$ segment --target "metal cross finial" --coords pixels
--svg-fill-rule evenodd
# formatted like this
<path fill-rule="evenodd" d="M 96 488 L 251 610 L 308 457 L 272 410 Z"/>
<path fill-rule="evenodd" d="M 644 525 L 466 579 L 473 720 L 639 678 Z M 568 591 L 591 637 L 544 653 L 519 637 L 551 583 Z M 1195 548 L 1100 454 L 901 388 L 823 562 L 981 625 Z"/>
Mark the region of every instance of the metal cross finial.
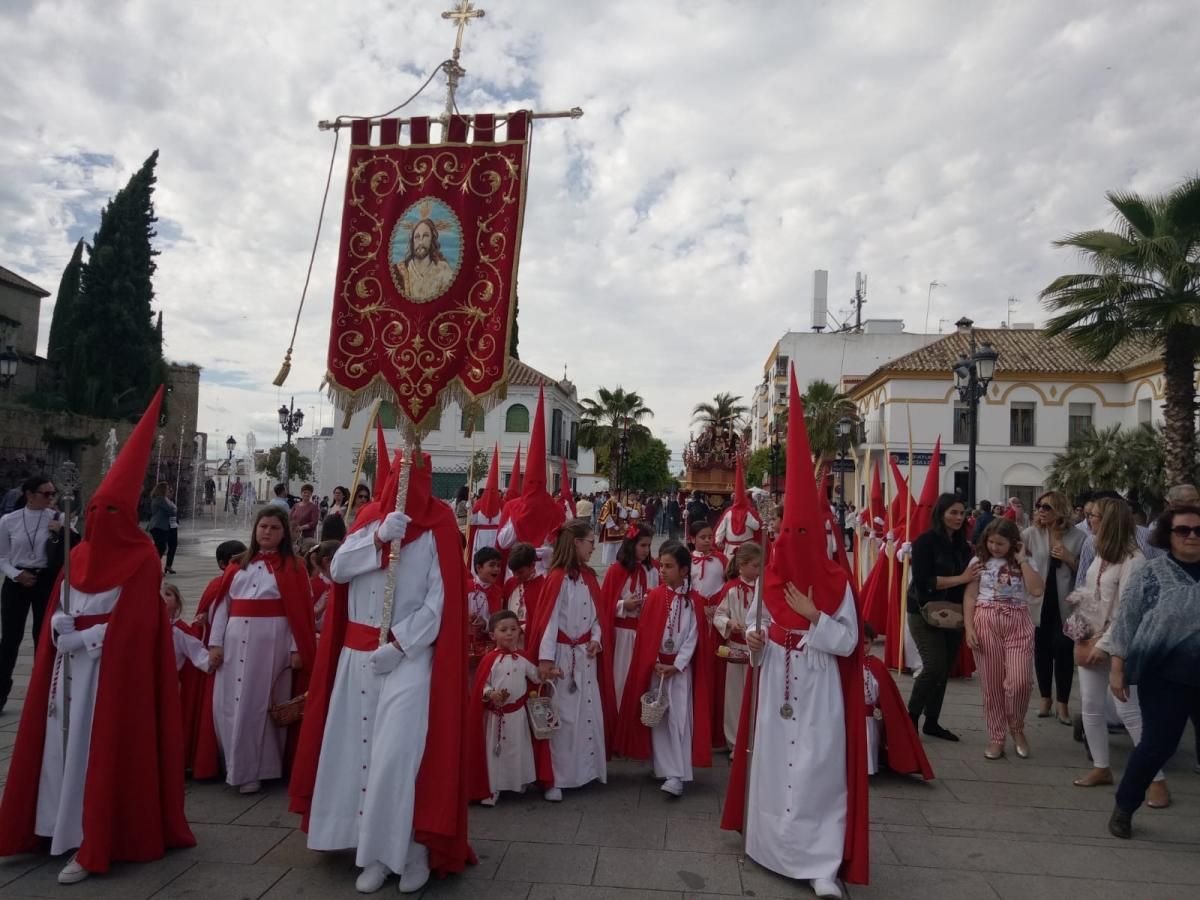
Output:
<path fill-rule="evenodd" d="M 457 61 L 460 56 L 464 31 L 471 18 L 482 18 L 485 14 L 485 10 L 472 8 L 472 0 L 460 0 L 458 5 L 455 9 L 441 13 L 443 19 L 456 21 L 457 25 L 456 43 L 453 53 L 453 59 Z"/>

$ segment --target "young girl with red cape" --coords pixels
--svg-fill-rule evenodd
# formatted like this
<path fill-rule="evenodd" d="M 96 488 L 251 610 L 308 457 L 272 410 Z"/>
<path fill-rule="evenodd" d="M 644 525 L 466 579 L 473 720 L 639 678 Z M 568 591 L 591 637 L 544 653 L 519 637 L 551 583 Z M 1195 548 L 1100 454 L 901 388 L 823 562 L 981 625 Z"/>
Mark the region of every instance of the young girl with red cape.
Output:
<path fill-rule="evenodd" d="M 540 600 L 527 628 L 526 653 L 538 665 L 543 679 L 554 677 L 555 705 L 562 726 L 550 738 L 554 783 L 544 794 L 548 802 L 562 801 L 562 789 L 578 787 L 595 780 L 606 783 L 608 749 L 616 718 L 611 663 L 613 640 L 610 617 L 603 614 L 601 591 L 595 575 L 587 565 L 595 546 L 595 534 L 589 522 L 578 519 L 569 521 L 559 530 Z"/>
<path fill-rule="evenodd" d="M 161 387 L 88 505 L 84 540 L 71 550 L 69 590 L 64 601 L 62 576 L 51 594 L 0 809 L 0 857 L 46 850 L 55 855 L 79 848 L 59 874 L 59 883 L 73 883 L 109 870 L 112 862 L 161 859 L 167 849 L 196 844 L 185 818 L 182 728 L 173 642 L 167 610 L 160 596 L 161 565 L 152 541 L 139 526 L 137 507 L 158 421 L 163 392 Z"/>
<path fill-rule="evenodd" d="M 632 660 L 614 736 L 614 753 L 633 759 L 652 759 L 655 776 L 665 780 L 660 790 L 677 797 L 683 794 L 684 783 L 693 780 L 693 767 L 711 766 L 710 699 L 713 654 L 701 596 L 690 589 L 690 553 L 682 543 L 668 540 L 658 551 L 663 584 L 649 592 L 640 616 Z M 651 729 L 642 723 L 640 698 L 652 688 L 665 691 L 670 703 L 662 720 Z"/>
<path fill-rule="evenodd" d="M 628 530 L 617 553 L 616 561 L 605 574 L 602 591 L 602 603 L 604 615 L 611 617 L 614 628 L 613 645 L 611 649 L 615 699 L 619 711 L 633 651 L 641 608 L 648 593 L 659 585 L 659 572 L 651 557 L 653 530 L 645 524 L 635 523 Z"/>
<path fill-rule="evenodd" d="M 803 407 L 793 371 L 791 379 L 785 508 L 779 536 L 761 580 L 760 596 L 747 612 L 749 648 L 761 656 L 756 710 L 744 703 L 721 827 L 745 831 L 747 855 L 766 868 L 791 878 L 811 880 L 817 897 L 841 898 L 839 876 L 852 884 L 868 882 L 868 831 L 862 642 L 853 597 L 845 570 L 828 557 L 823 517 L 813 475 Z M 755 716 L 754 744 L 747 792 L 747 752 L 751 714 Z"/>

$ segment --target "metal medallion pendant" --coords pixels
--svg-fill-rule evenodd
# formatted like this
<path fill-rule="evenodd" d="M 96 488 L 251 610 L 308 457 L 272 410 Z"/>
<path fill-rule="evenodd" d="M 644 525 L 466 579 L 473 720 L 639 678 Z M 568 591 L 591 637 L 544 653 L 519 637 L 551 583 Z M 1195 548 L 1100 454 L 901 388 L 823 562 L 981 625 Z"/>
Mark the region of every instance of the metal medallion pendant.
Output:
<path fill-rule="evenodd" d="M 792 718 L 794 711 L 790 703 L 784 703 L 779 710 L 780 714 L 783 719 L 788 720 Z"/>
<path fill-rule="evenodd" d="M 673 639 L 667 639 L 664 643 L 664 649 L 665 653 L 669 654 L 675 652 L 675 644 Z"/>
<path fill-rule="evenodd" d="M 494 756 L 499 757 L 502 753 L 502 749 L 501 745 L 498 741 L 494 746 L 493 751 Z"/>
<path fill-rule="evenodd" d="M 568 691 L 571 695 L 578 691 L 578 685 L 573 675 L 568 685 Z"/>

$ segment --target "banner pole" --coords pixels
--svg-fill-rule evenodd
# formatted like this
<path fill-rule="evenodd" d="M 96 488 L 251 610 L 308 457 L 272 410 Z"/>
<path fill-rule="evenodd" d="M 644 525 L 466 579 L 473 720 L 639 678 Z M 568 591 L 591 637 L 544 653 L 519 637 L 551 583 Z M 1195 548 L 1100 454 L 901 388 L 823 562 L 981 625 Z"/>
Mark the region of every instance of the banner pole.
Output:
<path fill-rule="evenodd" d="M 374 424 L 382 403 L 382 399 L 375 399 L 364 427 L 364 432 L 354 476 L 350 489 L 351 495 L 348 501 L 346 516 L 348 526 L 354 507 L 359 483 L 364 465 L 371 429 Z M 377 490 L 381 489 L 381 485 L 372 486 Z"/>
<path fill-rule="evenodd" d="M 905 555 L 902 567 L 901 592 L 901 598 L 899 618 L 897 667 L 899 672 L 903 670 L 903 665 L 905 645 L 906 603 L 911 551 Z M 906 494 L 905 525 L 905 542 L 911 543 L 911 522 L 913 466 L 913 453 L 911 411 L 910 404 L 905 402 L 906 412 L 908 444 L 908 490 Z"/>

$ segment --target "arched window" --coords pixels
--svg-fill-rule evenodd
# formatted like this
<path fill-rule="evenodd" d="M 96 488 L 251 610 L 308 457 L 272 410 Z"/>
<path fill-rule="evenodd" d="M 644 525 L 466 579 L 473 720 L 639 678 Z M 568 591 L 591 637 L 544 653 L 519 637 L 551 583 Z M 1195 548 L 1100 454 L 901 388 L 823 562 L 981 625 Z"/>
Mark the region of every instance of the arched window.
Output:
<path fill-rule="evenodd" d="M 530 426 L 530 414 L 528 408 L 521 404 L 514 404 L 507 409 L 505 419 L 505 431 L 511 433 L 528 433 Z"/>

